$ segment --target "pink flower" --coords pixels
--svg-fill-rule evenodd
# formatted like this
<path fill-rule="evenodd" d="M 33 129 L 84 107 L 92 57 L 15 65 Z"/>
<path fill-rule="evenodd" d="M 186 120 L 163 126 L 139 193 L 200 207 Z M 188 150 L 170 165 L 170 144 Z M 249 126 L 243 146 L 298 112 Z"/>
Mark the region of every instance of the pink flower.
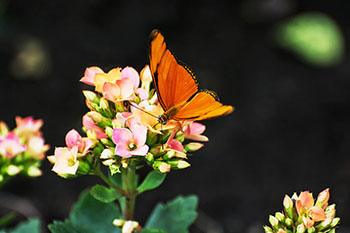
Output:
<path fill-rule="evenodd" d="M 184 152 L 184 148 L 182 144 L 182 143 L 175 139 L 174 138 L 174 137 L 176 133 L 176 129 L 174 129 L 172 133 L 169 137 L 165 145 L 165 150 L 173 150 L 177 153 L 175 153 L 175 157 L 182 158 L 186 158 L 186 154 Z"/>
<path fill-rule="evenodd" d="M 131 132 L 129 129 L 125 128 L 115 128 L 113 131 L 112 139 L 113 141 L 116 145 L 115 154 L 120 156 L 123 157 L 130 157 L 133 155 L 137 155 L 142 156 L 146 155 L 149 149 L 148 145 L 145 144 L 147 135 L 147 127 L 138 125 L 133 125 Z"/>
<path fill-rule="evenodd" d="M 25 151 L 26 150 L 26 146 L 21 144 L 20 141 L 19 137 L 13 132 L 10 132 L 4 139 L 0 141 L 0 155 L 2 155 L 6 157 L 11 158 L 15 157 L 16 155 Z"/>
<path fill-rule="evenodd" d="M 48 160 L 51 162 L 55 163 L 54 167 L 51 170 L 59 174 L 76 174 L 76 172 L 79 166 L 79 160 L 78 162 L 77 157 L 78 147 L 76 146 L 71 149 L 70 149 L 66 147 L 59 147 L 55 149 L 55 152 L 53 156 L 48 156 Z"/>
<path fill-rule="evenodd" d="M 44 143 L 44 139 L 41 137 L 36 136 L 29 138 L 27 145 L 27 153 L 32 157 L 38 159 L 43 159 L 45 155 L 45 152 L 49 149 L 49 145 L 45 144 Z"/>
<path fill-rule="evenodd" d="M 201 135 L 205 130 L 206 129 L 205 125 L 196 122 L 192 122 L 192 123 L 183 127 L 183 131 L 185 134 L 185 138 L 197 141 L 206 141 L 210 140 L 206 137 L 207 136 Z"/>
<path fill-rule="evenodd" d="M 296 200 L 296 205 L 297 211 L 299 216 L 302 217 L 304 225 L 308 228 L 313 226 L 315 222 L 325 220 L 327 216 L 326 216 L 325 212 L 322 208 L 318 206 L 314 206 L 314 200 L 312 194 L 307 191 L 303 192 L 301 192 L 298 198 L 298 200 Z"/>
<path fill-rule="evenodd" d="M 135 90 L 135 93 L 139 96 L 142 101 L 145 100 L 147 100 L 149 98 L 149 94 L 148 93 L 145 89 L 139 88 Z"/>
<path fill-rule="evenodd" d="M 134 68 L 126 66 L 121 72 L 121 79 L 128 79 L 132 82 L 134 90 L 135 89 L 139 87 L 140 79 L 138 72 L 134 69 Z"/>
<path fill-rule="evenodd" d="M 104 131 L 104 130 L 97 126 L 93 120 L 92 120 L 87 114 L 83 116 L 83 125 L 87 131 L 90 131 L 91 133 L 96 135 L 96 139 L 99 139 L 108 138 L 108 136 Z"/>
<path fill-rule="evenodd" d="M 94 79 L 96 74 L 99 73 L 104 73 L 104 72 L 101 68 L 93 66 L 93 67 L 86 68 L 84 75 L 85 76 L 81 78 L 80 81 L 86 84 L 93 86 L 95 86 Z"/>
<path fill-rule="evenodd" d="M 67 134 L 65 139 L 67 147 L 70 149 L 71 149 L 75 146 L 79 147 L 78 148 L 78 151 L 83 155 L 84 155 L 88 152 L 89 148 L 93 145 L 93 142 L 88 138 L 82 138 L 78 132 L 76 130 L 72 129 Z"/>
<path fill-rule="evenodd" d="M 29 136 L 29 134 L 36 134 L 40 135 L 41 134 L 40 131 L 39 131 L 43 124 L 43 122 L 41 119 L 35 120 L 31 117 L 28 117 L 22 118 L 18 116 L 15 119 L 17 127 L 16 129 L 16 133 L 21 136 L 21 135 L 25 136 Z"/>
<path fill-rule="evenodd" d="M 121 79 L 123 80 L 118 80 L 114 83 L 109 82 L 105 82 L 103 85 L 102 92 L 103 96 L 108 100 L 115 102 L 126 100 L 130 100 L 132 98 L 133 90 L 133 86 L 132 82 L 128 79 Z"/>

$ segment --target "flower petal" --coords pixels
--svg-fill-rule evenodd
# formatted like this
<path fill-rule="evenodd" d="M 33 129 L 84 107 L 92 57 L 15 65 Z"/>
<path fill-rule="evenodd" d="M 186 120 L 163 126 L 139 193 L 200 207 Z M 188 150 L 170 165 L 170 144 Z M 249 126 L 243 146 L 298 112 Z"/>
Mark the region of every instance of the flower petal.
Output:
<path fill-rule="evenodd" d="M 138 73 L 134 68 L 130 67 L 126 67 L 122 70 L 121 74 L 121 78 L 124 79 L 128 79 L 132 82 L 133 86 L 135 89 L 139 87 L 140 78 Z"/>
<path fill-rule="evenodd" d="M 309 215 L 311 216 L 312 220 L 316 222 L 319 221 L 325 220 L 327 217 L 324 210 L 320 207 L 318 206 L 314 206 L 312 207 L 311 207 L 309 211 Z"/>
<path fill-rule="evenodd" d="M 144 145 L 140 147 L 139 147 L 132 151 L 129 152 L 133 155 L 144 156 L 148 153 L 149 148 L 148 145 Z"/>
<path fill-rule="evenodd" d="M 85 76 L 80 79 L 80 82 L 82 82 L 89 85 L 94 86 L 95 86 L 94 79 L 96 74 L 99 73 L 104 73 L 102 69 L 94 66 L 95 67 L 92 67 L 86 68 L 84 75 Z"/>
<path fill-rule="evenodd" d="M 114 129 L 113 130 L 112 139 L 115 144 L 120 144 L 120 143 L 128 145 L 127 144 L 131 141 L 133 137 L 132 133 L 128 129 L 124 128 L 116 128 Z"/>
<path fill-rule="evenodd" d="M 121 100 L 126 100 L 130 98 L 130 97 L 133 93 L 133 86 L 132 82 L 128 79 L 121 79 L 123 80 L 119 80 L 116 82 L 119 86 L 121 90 L 120 99 Z"/>
<path fill-rule="evenodd" d="M 67 133 L 65 138 L 66 144 L 68 148 L 73 148 L 71 147 L 76 146 L 80 147 L 81 146 L 83 142 L 82 138 L 78 132 L 74 129 L 72 129 Z"/>
<path fill-rule="evenodd" d="M 132 155 L 128 149 L 126 145 L 127 144 L 118 144 L 115 149 L 115 154 L 122 157 L 126 157 L 127 158 L 132 156 Z"/>
<path fill-rule="evenodd" d="M 133 138 L 135 143 L 137 146 L 138 147 L 143 146 L 145 144 L 147 136 L 147 127 L 145 126 L 137 125 L 133 125 L 131 129 L 133 134 Z"/>
<path fill-rule="evenodd" d="M 103 95 L 106 99 L 111 101 L 114 102 L 114 101 L 119 99 L 121 92 L 121 90 L 119 86 L 115 84 L 107 82 L 105 82 L 102 89 L 102 93 Z"/>
<path fill-rule="evenodd" d="M 148 93 L 145 89 L 139 88 L 134 92 L 140 97 L 141 100 L 147 100 L 149 98 L 149 94 Z"/>

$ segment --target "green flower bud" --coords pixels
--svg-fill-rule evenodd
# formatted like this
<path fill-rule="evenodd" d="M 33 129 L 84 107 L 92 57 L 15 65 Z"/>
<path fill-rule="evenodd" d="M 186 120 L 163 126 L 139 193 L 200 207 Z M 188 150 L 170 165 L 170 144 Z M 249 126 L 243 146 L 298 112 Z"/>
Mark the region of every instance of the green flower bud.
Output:
<path fill-rule="evenodd" d="M 115 147 L 115 144 L 108 138 L 103 138 L 105 139 L 100 139 L 101 143 L 108 147 Z"/>
<path fill-rule="evenodd" d="M 34 166 L 30 166 L 27 171 L 28 176 L 33 177 L 37 177 L 42 175 L 42 172 L 38 167 Z"/>
<path fill-rule="evenodd" d="M 266 226 L 262 227 L 264 228 L 265 233 L 273 233 L 273 231 L 270 227 Z"/>
<path fill-rule="evenodd" d="M 120 227 L 122 227 L 124 225 L 125 221 L 122 219 L 114 219 L 113 221 L 113 225 Z"/>
<path fill-rule="evenodd" d="M 0 174 L 0 183 L 4 180 L 4 176 Z"/>
<path fill-rule="evenodd" d="M 167 152 L 163 157 L 164 160 L 168 160 L 174 157 L 176 153 L 174 150 L 171 150 Z"/>
<path fill-rule="evenodd" d="M 6 171 L 9 176 L 14 176 L 18 174 L 19 172 L 20 174 L 21 169 L 17 166 L 11 164 L 11 165 L 8 166 Z"/>
<path fill-rule="evenodd" d="M 111 148 L 108 149 L 104 149 L 100 156 L 101 159 L 109 159 L 113 158 L 114 155 L 113 151 L 115 150 Z"/>
<path fill-rule="evenodd" d="M 146 144 L 151 147 L 157 143 L 158 139 L 158 134 L 151 132 L 153 131 L 148 130 L 147 135 Z"/>
<path fill-rule="evenodd" d="M 183 169 L 189 167 L 190 165 L 189 163 L 183 160 L 171 160 L 167 162 L 171 167 L 173 169 Z"/>
<path fill-rule="evenodd" d="M 148 164 L 152 164 L 154 161 L 154 157 L 152 153 L 149 153 L 145 156 L 146 160 L 150 163 Z"/>
<path fill-rule="evenodd" d="M 90 164 L 87 162 L 83 160 L 81 160 L 79 161 L 79 165 L 78 169 L 77 174 L 84 175 L 89 174 L 89 173 L 91 170 Z"/>
<path fill-rule="evenodd" d="M 93 111 L 91 111 L 87 113 L 90 118 L 96 123 L 101 123 L 103 119 L 103 117 L 100 113 Z"/>
<path fill-rule="evenodd" d="M 293 217 L 293 202 L 291 198 L 287 195 L 285 195 L 283 202 L 283 204 L 285 211 L 287 214 L 289 218 L 293 219 L 294 215 Z"/>
<path fill-rule="evenodd" d="M 186 144 L 184 148 L 185 151 L 188 152 L 194 152 L 200 149 L 204 146 L 204 144 L 196 142 L 193 142 Z"/>
<path fill-rule="evenodd" d="M 339 224 L 340 220 L 340 219 L 341 218 L 337 217 L 333 219 L 330 225 L 330 228 L 334 228 L 335 227 Z"/>
<path fill-rule="evenodd" d="M 285 216 L 280 212 L 276 212 L 275 216 L 278 220 L 280 222 L 284 222 Z"/>
<path fill-rule="evenodd" d="M 107 137 L 112 138 L 113 132 L 113 128 L 107 126 L 106 128 L 105 126 L 105 133 L 109 136 Z"/>
<path fill-rule="evenodd" d="M 293 226 L 293 220 L 289 218 L 286 218 L 285 221 L 285 223 L 289 228 Z"/>
<path fill-rule="evenodd" d="M 183 143 L 185 139 L 185 135 L 182 131 L 178 131 L 175 135 L 175 139 L 182 143 Z"/>
<path fill-rule="evenodd" d="M 116 111 L 119 112 L 124 112 L 125 111 L 124 108 L 124 103 L 123 102 L 119 102 L 115 104 Z"/>
<path fill-rule="evenodd" d="M 103 152 L 104 148 L 104 145 L 101 143 L 96 143 L 96 144 L 93 150 L 95 155 L 99 155 Z M 88 132 L 90 132 L 89 130 Z"/>
<path fill-rule="evenodd" d="M 165 146 L 161 145 L 157 144 L 159 145 L 154 146 L 150 149 L 150 153 L 151 153 L 156 157 L 157 157 L 161 156 L 164 152 L 164 147 Z"/>
<path fill-rule="evenodd" d="M 157 170 L 162 173 L 165 173 L 170 171 L 171 167 L 170 165 L 162 161 L 158 160 L 156 160 L 152 165 L 152 167 L 156 170 Z"/>
<path fill-rule="evenodd" d="M 314 227 L 311 227 L 307 229 L 307 232 L 310 233 L 314 233 L 316 231 Z"/>
<path fill-rule="evenodd" d="M 335 229 L 331 229 L 331 230 L 326 233 L 335 233 Z"/>
<path fill-rule="evenodd" d="M 279 222 L 277 218 L 271 215 L 269 217 L 269 221 L 272 227 L 276 228 L 277 230 L 279 223 Z"/>
<path fill-rule="evenodd" d="M 306 230 L 306 228 L 303 223 L 301 225 L 300 223 L 297 227 L 297 229 L 296 233 L 304 233 Z"/>
<path fill-rule="evenodd" d="M 93 92 L 92 91 L 84 90 L 83 93 L 86 99 L 93 103 L 98 104 L 99 104 L 99 99 L 97 95 Z"/>

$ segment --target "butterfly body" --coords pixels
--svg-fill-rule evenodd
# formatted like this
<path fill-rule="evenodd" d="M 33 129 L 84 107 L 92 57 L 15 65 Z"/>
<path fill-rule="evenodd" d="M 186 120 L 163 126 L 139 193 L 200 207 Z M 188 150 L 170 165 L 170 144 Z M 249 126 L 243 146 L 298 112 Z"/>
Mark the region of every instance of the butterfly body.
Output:
<path fill-rule="evenodd" d="M 193 120 L 191 121 L 207 119 L 231 113 L 234 107 L 220 103 L 215 92 L 208 90 L 198 90 L 198 81 L 191 68 L 176 59 L 167 47 L 162 34 L 157 30 L 152 30 L 150 37 L 149 56 L 150 64 L 150 68 L 155 86 L 159 102 L 165 112 L 157 118 L 160 124 L 166 124 L 170 120 Z"/>

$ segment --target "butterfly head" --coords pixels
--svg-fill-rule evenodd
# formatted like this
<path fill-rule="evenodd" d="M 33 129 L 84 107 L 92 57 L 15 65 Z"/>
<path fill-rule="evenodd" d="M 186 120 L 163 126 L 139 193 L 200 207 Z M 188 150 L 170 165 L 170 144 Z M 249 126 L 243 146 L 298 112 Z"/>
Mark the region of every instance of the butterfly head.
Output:
<path fill-rule="evenodd" d="M 166 125 L 168 120 L 168 119 L 167 115 L 163 114 L 159 116 L 158 117 L 158 122 L 163 125 Z"/>

